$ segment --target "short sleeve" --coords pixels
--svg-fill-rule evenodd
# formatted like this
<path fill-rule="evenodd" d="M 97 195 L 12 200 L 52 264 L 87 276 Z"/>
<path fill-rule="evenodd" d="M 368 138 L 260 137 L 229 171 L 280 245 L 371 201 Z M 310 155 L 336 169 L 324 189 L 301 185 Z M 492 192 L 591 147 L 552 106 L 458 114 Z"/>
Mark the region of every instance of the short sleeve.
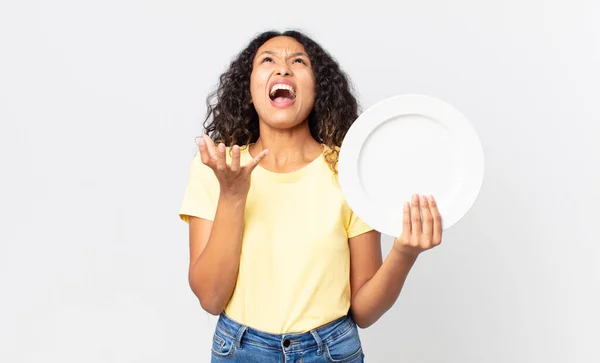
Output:
<path fill-rule="evenodd" d="M 183 199 L 179 213 L 180 218 L 187 223 L 189 223 L 189 216 L 197 217 L 209 220 L 214 220 L 219 196 L 219 185 L 212 169 L 202 163 L 199 153 L 197 153 L 191 163 L 188 180 Z"/>
<path fill-rule="evenodd" d="M 361 220 L 350 208 L 346 203 L 344 208 L 347 208 L 346 215 L 347 216 L 346 227 L 348 238 L 351 238 L 356 236 L 373 230 L 374 229 Z"/>

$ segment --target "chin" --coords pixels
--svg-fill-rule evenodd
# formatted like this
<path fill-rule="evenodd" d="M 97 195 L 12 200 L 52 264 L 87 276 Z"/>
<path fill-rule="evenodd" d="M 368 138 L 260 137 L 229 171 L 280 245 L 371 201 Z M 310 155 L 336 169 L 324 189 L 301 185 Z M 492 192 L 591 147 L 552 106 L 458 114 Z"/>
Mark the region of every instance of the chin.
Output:
<path fill-rule="evenodd" d="M 270 126 L 277 129 L 289 129 L 294 127 L 297 126 L 303 122 L 302 120 L 291 119 L 287 118 L 279 118 L 281 119 L 276 119 L 265 122 Z"/>
<path fill-rule="evenodd" d="M 308 115 L 304 117 L 295 110 L 279 110 L 269 114 L 267 117 L 262 117 L 265 123 L 271 127 L 278 129 L 288 129 L 299 125 L 303 123 L 307 119 Z"/>

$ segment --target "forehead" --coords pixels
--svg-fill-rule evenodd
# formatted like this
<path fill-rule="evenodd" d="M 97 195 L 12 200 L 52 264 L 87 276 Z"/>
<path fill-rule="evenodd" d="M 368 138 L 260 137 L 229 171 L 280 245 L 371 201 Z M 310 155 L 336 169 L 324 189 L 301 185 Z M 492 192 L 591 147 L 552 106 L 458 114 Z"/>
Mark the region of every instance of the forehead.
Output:
<path fill-rule="evenodd" d="M 285 36 L 278 36 L 268 40 L 258 49 L 256 54 L 259 55 L 263 52 L 267 51 L 284 54 L 288 53 L 305 52 L 305 50 L 301 43 L 291 37 Z"/>

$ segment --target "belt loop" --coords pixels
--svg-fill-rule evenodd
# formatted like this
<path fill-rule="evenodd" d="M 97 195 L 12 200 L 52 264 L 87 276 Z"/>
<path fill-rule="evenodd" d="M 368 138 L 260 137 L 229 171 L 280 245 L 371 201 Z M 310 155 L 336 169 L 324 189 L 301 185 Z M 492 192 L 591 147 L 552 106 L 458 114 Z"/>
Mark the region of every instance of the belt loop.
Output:
<path fill-rule="evenodd" d="M 317 355 L 321 355 L 323 352 L 323 343 L 320 336 L 319 335 L 316 330 L 311 330 L 310 332 L 317 343 L 318 348 L 317 351 Z"/>
<path fill-rule="evenodd" d="M 234 343 L 238 349 L 241 349 L 241 341 L 244 334 L 247 331 L 248 327 L 243 325 L 242 325 L 238 331 L 236 335 Z"/>

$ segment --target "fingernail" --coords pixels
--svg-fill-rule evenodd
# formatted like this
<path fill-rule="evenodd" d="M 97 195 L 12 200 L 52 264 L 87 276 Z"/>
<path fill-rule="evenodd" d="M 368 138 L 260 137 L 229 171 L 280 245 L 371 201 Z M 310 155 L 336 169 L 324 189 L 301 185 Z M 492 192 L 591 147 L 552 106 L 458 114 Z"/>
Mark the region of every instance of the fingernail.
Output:
<path fill-rule="evenodd" d="M 202 138 L 200 138 L 199 143 L 200 145 L 204 145 L 205 144 L 205 140 Z"/>
<path fill-rule="evenodd" d="M 412 199 L 414 203 L 418 202 L 418 195 L 416 194 L 414 194 Z"/>
<path fill-rule="evenodd" d="M 422 194 L 420 197 L 420 201 L 421 203 L 425 203 L 425 198 Z"/>

